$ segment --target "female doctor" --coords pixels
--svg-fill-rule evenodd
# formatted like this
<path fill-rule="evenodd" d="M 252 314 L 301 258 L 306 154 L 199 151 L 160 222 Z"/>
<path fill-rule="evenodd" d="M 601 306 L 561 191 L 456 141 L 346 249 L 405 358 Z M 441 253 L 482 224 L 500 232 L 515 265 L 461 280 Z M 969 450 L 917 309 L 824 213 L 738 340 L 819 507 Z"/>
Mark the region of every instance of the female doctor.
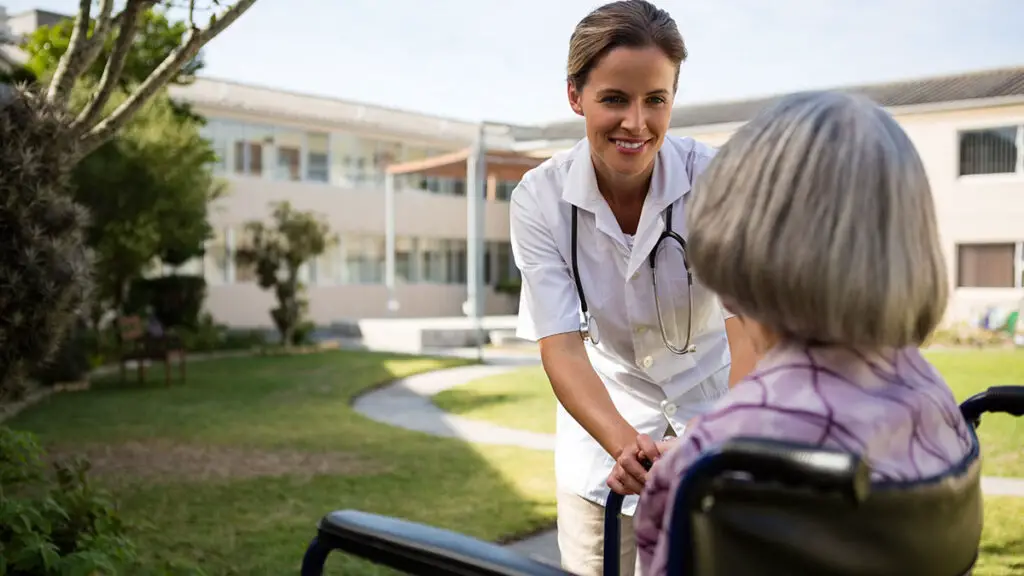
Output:
<path fill-rule="evenodd" d="M 685 199 L 715 150 L 688 138 L 668 136 L 673 99 L 686 49 L 672 17 L 644 0 L 626 0 L 599 7 L 579 22 L 571 38 L 568 62 L 568 99 L 573 110 L 585 120 L 586 138 L 527 173 L 512 194 L 510 214 L 513 255 L 523 278 L 517 335 L 539 342 L 543 365 L 557 399 L 556 465 L 558 538 L 563 567 L 579 575 L 601 574 L 604 506 L 610 488 L 627 495 L 622 514 L 632 516 L 646 474 L 640 460 L 656 461 L 660 453 L 658 439 L 681 434 L 688 420 L 705 410 L 753 367 L 755 357 L 738 320 L 723 310 L 715 296 L 689 276 L 685 258 Z M 636 554 L 631 522 L 623 523 L 622 574 L 633 574 Z"/>

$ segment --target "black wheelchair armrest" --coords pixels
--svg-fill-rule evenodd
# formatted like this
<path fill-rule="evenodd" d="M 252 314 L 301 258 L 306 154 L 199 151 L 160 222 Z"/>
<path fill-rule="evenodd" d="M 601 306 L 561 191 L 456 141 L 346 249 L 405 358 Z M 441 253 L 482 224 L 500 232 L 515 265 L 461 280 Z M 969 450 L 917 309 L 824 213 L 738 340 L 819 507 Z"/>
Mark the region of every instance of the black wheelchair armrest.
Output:
<path fill-rule="evenodd" d="M 1018 417 L 1024 416 L 1024 386 L 1011 386 L 994 386 L 972 396 L 960 404 L 960 409 L 965 419 L 976 428 L 980 425 L 981 417 L 984 413 L 1006 413 Z"/>
<path fill-rule="evenodd" d="M 301 576 L 320 576 L 328 554 L 335 549 L 364 558 L 376 564 L 387 566 L 414 575 L 454 574 L 468 576 L 571 576 L 567 572 L 547 563 L 525 556 L 501 546 L 443 529 L 400 519 L 353 510 L 331 512 L 320 521 L 317 536 L 310 545 L 303 561 Z"/>

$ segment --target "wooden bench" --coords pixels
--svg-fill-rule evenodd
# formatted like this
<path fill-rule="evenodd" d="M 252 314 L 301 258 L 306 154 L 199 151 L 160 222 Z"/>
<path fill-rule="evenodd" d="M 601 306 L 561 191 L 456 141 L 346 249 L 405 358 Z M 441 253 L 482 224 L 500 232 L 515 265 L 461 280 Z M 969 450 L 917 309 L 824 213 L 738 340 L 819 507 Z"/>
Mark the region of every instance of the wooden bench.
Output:
<path fill-rule="evenodd" d="M 165 386 L 171 386 L 171 359 L 176 356 L 178 360 L 181 382 L 186 380 L 186 354 L 180 338 L 171 331 L 164 329 L 162 335 L 152 335 L 147 332 L 143 320 L 137 316 L 126 316 L 118 320 L 122 346 L 120 357 L 120 374 L 122 383 L 126 378 L 126 365 L 129 360 L 137 361 L 138 381 L 141 385 L 145 380 L 145 366 L 147 361 L 163 361 L 165 368 Z"/>

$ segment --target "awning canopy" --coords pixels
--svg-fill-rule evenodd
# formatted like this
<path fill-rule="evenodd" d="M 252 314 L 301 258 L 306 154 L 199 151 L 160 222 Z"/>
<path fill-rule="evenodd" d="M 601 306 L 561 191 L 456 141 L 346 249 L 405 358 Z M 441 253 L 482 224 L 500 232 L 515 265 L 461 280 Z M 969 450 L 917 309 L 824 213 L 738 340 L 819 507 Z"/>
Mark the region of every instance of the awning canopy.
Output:
<path fill-rule="evenodd" d="M 438 177 L 466 178 L 467 165 L 472 149 L 467 148 L 450 153 L 429 158 L 390 165 L 385 168 L 388 174 L 419 174 Z M 528 171 L 544 162 L 545 158 L 537 158 L 510 151 L 487 151 L 485 161 L 486 173 L 489 180 L 518 181 Z"/>

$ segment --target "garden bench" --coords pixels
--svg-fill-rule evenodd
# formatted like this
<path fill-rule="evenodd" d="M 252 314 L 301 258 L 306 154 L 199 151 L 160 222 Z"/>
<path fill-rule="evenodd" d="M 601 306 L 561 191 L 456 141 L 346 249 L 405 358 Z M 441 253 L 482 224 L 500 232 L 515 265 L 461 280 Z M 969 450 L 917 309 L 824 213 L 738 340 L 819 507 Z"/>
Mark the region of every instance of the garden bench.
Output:
<path fill-rule="evenodd" d="M 178 360 L 181 382 L 186 380 L 186 353 L 180 337 L 171 331 L 163 329 L 159 335 L 148 332 L 141 318 L 133 315 L 120 318 L 118 322 L 121 337 L 122 347 L 120 354 L 120 371 L 121 381 L 124 382 L 126 377 L 126 365 L 129 360 L 137 361 L 138 381 L 141 385 L 145 380 L 145 366 L 147 361 L 163 361 L 165 369 L 165 386 L 171 386 L 171 359 L 176 356 Z"/>

